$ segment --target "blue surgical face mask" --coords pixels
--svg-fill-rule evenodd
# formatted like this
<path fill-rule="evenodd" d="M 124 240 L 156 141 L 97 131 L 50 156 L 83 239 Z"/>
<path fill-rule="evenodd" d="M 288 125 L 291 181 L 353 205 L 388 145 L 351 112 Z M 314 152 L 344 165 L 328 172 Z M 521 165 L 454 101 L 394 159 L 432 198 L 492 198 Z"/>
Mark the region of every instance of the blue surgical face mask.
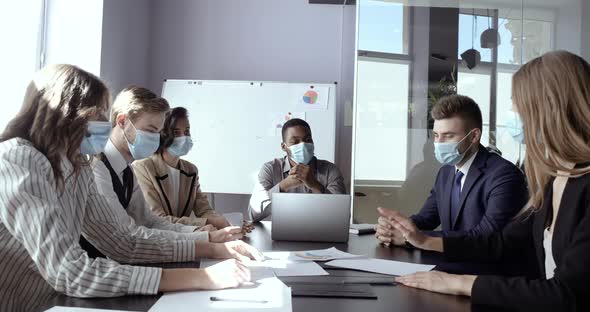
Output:
<path fill-rule="evenodd" d="M 87 135 L 83 139 L 80 148 L 80 152 L 83 154 L 94 155 L 102 153 L 109 139 L 112 128 L 111 122 L 95 121 L 89 121 L 87 128 Z"/>
<path fill-rule="evenodd" d="M 179 137 L 175 137 L 173 142 L 171 146 L 167 149 L 170 154 L 176 157 L 180 157 L 186 155 L 192 149 L 193 145 L 193 144 L 192 140 L 190 136 L 183 136 Z"/>
<path fill-rule="evenodd" d="M 446 165 L 456 165 L 462 161 L 465 155 L 473 143 L 462 153 L 459 152 L 459 144 L 464 140 L 472 133 L 473 129 L 463 138 L 458 142 L 446 142 L 442 143 L 436 142 L 434 143 L 435 151 L 435 157 L 441 164 Z"/>
<path fill-rule="evenodd" d="M 518 113 L 512 111 L 508 111 L 510 112 L 507 112 L 507 122 L 506 124 L 507 130 L 514 140 L 520 144 L 524 144 L 524 129 L 522 121 Z"/>
<path fill-rule="evenodd" d="M 135 130 L 135 139 L 133 143 L 130 143 L 125 135 L 125 137 L 131 154 L 134 159 L 137 160 L 143 159 L 148 157 L 155 153 L 159 147 L 160 141 L 160 133 L 151 133 L 137 129 L 130 120 L 130 123 Z"/>
<path fill-rule="evenodd" d="M 290 158 L 297 163 L 307 165 L 311 160 L 314 156 L 314 143 L 309 143 L 301 142 L 301 143 L 294 145 L 288 147 L 291 153 Z"/>

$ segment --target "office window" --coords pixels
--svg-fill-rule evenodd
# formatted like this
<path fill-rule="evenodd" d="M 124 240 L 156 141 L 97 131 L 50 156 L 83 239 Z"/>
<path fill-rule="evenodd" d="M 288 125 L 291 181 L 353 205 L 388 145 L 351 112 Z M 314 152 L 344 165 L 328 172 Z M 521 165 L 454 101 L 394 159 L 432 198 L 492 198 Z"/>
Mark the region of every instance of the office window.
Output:
<path fill-rule="evenodd" d="M 502 152 L 502 156 L 514 163 L 518 162 L 520 163 L 524 158 L 524 147 L 512 139 L 512 138 L 506 129 L 507 119 L 507 112 L 512 109 L 511 91 L 512 87 L 512 77 L 515 71 L 515 70 L 498 71 L 497 109 L 496 120 L 496 145 Z"/>
<path fill-rule="evenodd" d="M 472 48 L 472 43 L 474 48 L 480 52 L 482 62 L 492 62 L 491 49 L 482 48 L 480 40 L 481 35 L 484 31 L 492 26 L 492 17 L 468 14 L 459 14 L 459 55 L 465 51 Z M 520 37 L 520 31 L 517 35 L 507 28 L 508 19 L 499 19 L 498 26 L 501 42 L 498 48 L 498 63 L 514 64 L 520 61 L 520 56 L 515 57 L 513 51 L 512 40 Z"/>
<path fill-rule="evenodd" d="M 403 26 L 408 24 L 403 3 L 398 3 L 382 0 L 359 0 L 360 8 L 358 36 L 359 40 L 358 45 L 359 50 L 398 54 L 407 54 L 407 27 Z"/>
<path fill-rule="evenodd" d="M 553 49 L 554 24 L 553 15 L 545 11 L 533 10 L 522 20 L 511 15 L 510 10 L 499 11 L 498 26 L 501 42 L 498 48 L 498 62 L 496 66 L 496 72 L 497 76 L 496 85 L 495 103 L 491 103 L 492 77 L 491 73 L 494 69 L 492 62 L 492 49 L 482 48 L 480 44 L 480 35 L 493 24 L 488 16 L 492 14 L 491 10 L 476 10 L 475 16 L 464 9 L 463 13 L 459 15 L 459 55 L 464 51 L 471 48 L 473 38 L 474 47 L 481 53 L 481 63 L 474 68 L 469 70 L 458 61 L 459 66 L 457 84 L 457 93 L 472 97 L 479 105 L 483 116 L 482 143 L 485 147 L 492 143 L 501 151 L 504 158 L 515 163 L 522 161 L 524 157 L 524 147 L 514 141 L 506 130 L 506 112 L 512 109 L 511 92 L 512 76 L 520 64 L 525 63 Z M 490 116 L 491 104 L 495 109 L 495 132 L 490 132 Z"/>
<path fill-rule="evenodd" d="M 503 69 L 499 69 L 497 76 L 496 109 L 496 133 L 495 131 L 496 142 L 495 146 L 501 151 L 503 157 L 515 163 L 523 158 L 522 147 L 511 138 L 505 127 L 507 118 L 506 113 L 512 109 L 511 91 L 512 83 L 512 76 L 515 70 Z M 465 95 L 474 99 L 479 105 L 482 112 L 483 121 L 482 138 L 481 143 L 485 146 L 490 145 L 490 90 L 491 78 L 489 73 L 477 73 L 462 67 L 458 73 L 457 89 L 459 94 Z"/>
<path fill-rule="evenodd" d="M 103 0 L 87 0 L 83 1 L 75 0 L 53 0 L 48 2 L 46 22 L 46 41 L 45 46 L 46 60 L 46 64 L 53 64 L 64 63 L 74 65 L 98 76 L 101 74 L 101 64 L 103 28 Z"/>
<path fill-rule="evenodd" d="M 368 185 L 389 185 L 405 180 L 407 165 L 407 154 L 399 151 L 405 150 L 408 142 L 408 92 L 398 92 L 409 88 L 409 75 L 411 62 L 408 53 L 408 8 L 398 2 L 383 0 L 360 0 L 359 4 L 358 45 L 359 57 L 357 65 L 357 95 L 355 165 L 354 171 L 355 180 Z"/>
<path fill-rule="evenodd" d="M 552 50 L 552 35 L 553 23 L 550 21 L 525 19 L 524 23 L 519 19 L 498 17 L 498 31 L 500 35 L 501 42 L 498 48 L 498 64 L 521 64 L 521 56 L 524 63 L 547 52 Z M 481 35 L 486 29 L 491 28 L 493 19 L 491 10 L 479 10 L 476 12 L 484 12 L 490 15 L 471 14 L 459 14 L 459 38 L 458 55 L 473 47 L 481 53 L 481 62 L 492 62 L 492 49 L 482 48 L 480 39 Z M 521 41 L 521 34 L 524 35 Z"/>
<path fill-rule="evenodd" d="M 484 146 L 493 145 L 501 151 L 503 157 L 512 162 L 521 163 L 525 156 L 525 146 L 514 141 L 506 129 L 507 113 L 512 107 L 511 93 L 512 77 L 521 65 L 549 51 L 563 49 L 584 55 L 584 36 L 580 42 L 580 30 L 584 35 L 584 1 L 488 1 L 484 3 L 441 3 L 394 0 L 362 0 L 357 2 L 358 16 L 357 63 L 354 135 L 353 189 L 355 193 L 353 218 L 355 222 L 374 222 L 378 217 L 375 207 L 388 207 L 407 215 L 415 214 L 422 206 L 429 194 L 440 166 L 434 155 L 432 123 L 429 113 L 434 102 L 443 95 L 457 93 L 473 97 L 480 106 L 483 116 L 482 142 Z M 496 49 L 481 48 L 481 35 L 489 28 L 497 29 L 501 42 Z M 473 47 L 481 53 L 481 62 L 469 70 L 462 62 L 460 55 Z"/>
<path fill-rule="evenodd" d="M 13 1 L 0 3 L 0 36 L 3 42 L 3 46 L 0 50 L 0 66 L 2 73 L 0 77 L 0 85 L 2 89 L 2 114 L 0 114 L 0 132 L 2 132 L 8 122 L 17 113 L 20 108 L 26 88 L 33 75 L 39 67 L 39 48 L 42 35 L 42 12 L 43 0 L 35 1 Z"/>
<path fill-rule="evenodd" d="M 354 175 L 356 180 L 370 181 L 374 183 L 385 183 L 395 181 L 404 181 L 406 176 L 406 150 L 408 130 L 408 104 L 409 74 L 409 62 L 397 60 L 359 57 L 357 73 L 358 77 L 357 90 L 356 136 L 355 159 L 355 171 Z"/>

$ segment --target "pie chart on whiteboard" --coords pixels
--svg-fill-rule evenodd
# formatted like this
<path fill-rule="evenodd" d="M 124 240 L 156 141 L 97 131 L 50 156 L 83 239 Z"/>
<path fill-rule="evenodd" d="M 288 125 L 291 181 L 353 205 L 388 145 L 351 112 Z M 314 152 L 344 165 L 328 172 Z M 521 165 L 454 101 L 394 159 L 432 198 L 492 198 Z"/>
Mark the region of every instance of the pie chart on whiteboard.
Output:
<path fill-rule="evenodd" d="M 304 103 L 309 104 L 316 104 L 318 99 L 318 94 L 316 91 L 310 90 L 304 93 L 303 98 Z"/>

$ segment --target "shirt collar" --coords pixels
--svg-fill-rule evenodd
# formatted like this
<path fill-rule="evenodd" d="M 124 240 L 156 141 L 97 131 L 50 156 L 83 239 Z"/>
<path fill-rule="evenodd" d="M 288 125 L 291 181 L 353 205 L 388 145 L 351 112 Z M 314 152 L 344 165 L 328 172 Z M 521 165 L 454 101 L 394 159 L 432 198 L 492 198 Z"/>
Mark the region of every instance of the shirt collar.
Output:
<path fill-rule="evenodd" d="M 479 152 L 476 152 L 464 163 L 460 169 L 456 167 L 455 168 L 463 173 L 465 177 L 466 177 L 470 168 L 473 163 L 474 160 L 478 153 Z"/>
<path fill-rule="evenodd" d="M 111 166 L 116 173 L 119 174 L 129 165 L 121 153 L 112 142 L 110 138 L 105 146 L 104 153 L 108 160 Z"/>
<path fill-rule="evenodd" d="M 289 172 L 291 168 L 290 161 L 289 163 L 288 156 L 285 156 L 283 159 L 283 173 Z"/>

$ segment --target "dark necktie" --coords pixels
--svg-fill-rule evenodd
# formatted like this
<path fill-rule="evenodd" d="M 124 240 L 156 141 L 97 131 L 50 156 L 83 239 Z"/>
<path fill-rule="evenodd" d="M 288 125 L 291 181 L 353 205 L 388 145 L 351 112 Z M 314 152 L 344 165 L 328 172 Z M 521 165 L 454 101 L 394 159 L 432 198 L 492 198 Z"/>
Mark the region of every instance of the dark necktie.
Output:
<path fill-rule="evenodd" d="M 104 154 L 100 154 L 100 158 L 103 162 L 109 171 L 113 185 L 113 188 L 120 202 L 124 209 L 127 209 L 132 195 L 133 189 L 133 173 L 130 167 L 128 166 L 124 169 L 123 174 L 123 184 L 109 162 Z M 81 235 L 80 238 L 80 246 L 88 253 L 89 257 L 94 258 L 105 258 L 105 255 L 101 252 Z"/>
<path fill-rule="evenodd" d="M 124 209 L 127 209 L 131 199 L 133 190 L 133 174 L 132 170 L 128 165 L 123 171 L 123 182 L 119 177 L 118 173 L 114 170 L 107 158 L 104 154 L 101 154 L 101 159 L 109 171 L 114 190 L 118 198 L 120 203 Z"/>
<path fill-rule="evenodd" d="M 130 199 L 133 191 L 133 174 L 132 169 L 128 166 L 124 169 L 123 174 L 123 187 L 124 185 L 127 201 L 128 203 Z"/>
<path fill-rule="evenodd" d="M 460 210 L 461 183 L 461 180 L 464 175 L 461 171 L 457 170 L 455 174 L 454 180 L 453 183 L 451 197 L 451 225 L 452 227 L 454 221 L 458 215 Z"/>

